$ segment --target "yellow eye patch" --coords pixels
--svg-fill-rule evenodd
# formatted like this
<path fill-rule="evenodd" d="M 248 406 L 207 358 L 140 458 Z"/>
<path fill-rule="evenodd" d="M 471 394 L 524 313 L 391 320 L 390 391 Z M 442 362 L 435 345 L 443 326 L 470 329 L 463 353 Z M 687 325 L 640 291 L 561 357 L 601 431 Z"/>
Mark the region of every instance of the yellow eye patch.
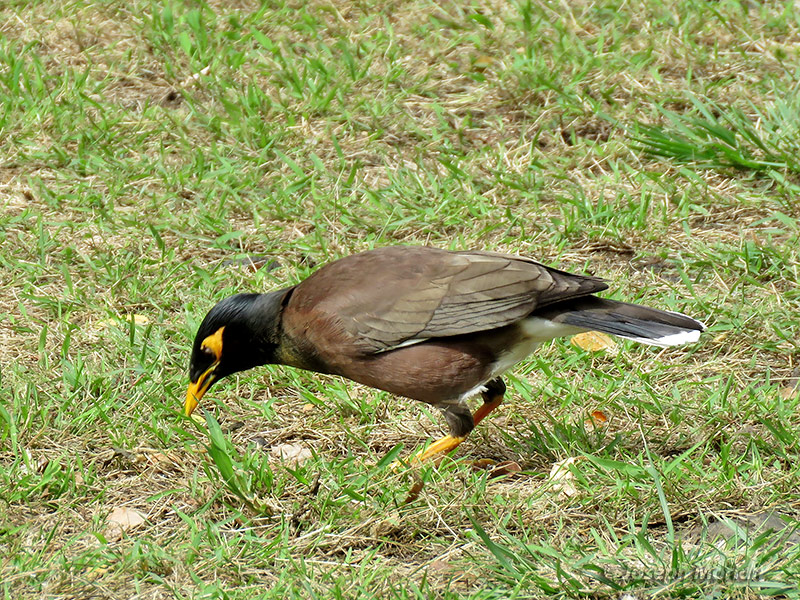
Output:
<path fill-rule="evenodd" d="M 224 328 L 224 326 L 218 329 L 215 333 L 205 338 L 200 346 L 202 350 L 212 353 L 218 362 L 221 358 L 223 342 L 222 339 Z"/>

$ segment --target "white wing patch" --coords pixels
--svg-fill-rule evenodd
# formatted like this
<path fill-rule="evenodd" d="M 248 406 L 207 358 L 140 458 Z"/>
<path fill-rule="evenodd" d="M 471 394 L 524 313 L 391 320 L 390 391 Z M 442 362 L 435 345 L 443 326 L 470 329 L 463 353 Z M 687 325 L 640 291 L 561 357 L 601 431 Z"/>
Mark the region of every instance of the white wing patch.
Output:
<path fill-rule="evenodd" d="M 518 363 L 534 352 L 541 343 L 560 337 L 572 335 L 585 330 L 580 328 L 555 322 L 539 317 L 528 317 L 519 322 L 523 334 L 523 338 L 501 355 L 493 366 L 490 379 L 498 376 Z"/>
<path fill-rule="evenodd" d="M 646 338 L 630 336 L 620 336 L 643 344 L 661 347 L 677 346 L 698 341 L 700 336 L 701 330 L 687 330 L 677 333 L 668 335 L 658 338 Z"/>

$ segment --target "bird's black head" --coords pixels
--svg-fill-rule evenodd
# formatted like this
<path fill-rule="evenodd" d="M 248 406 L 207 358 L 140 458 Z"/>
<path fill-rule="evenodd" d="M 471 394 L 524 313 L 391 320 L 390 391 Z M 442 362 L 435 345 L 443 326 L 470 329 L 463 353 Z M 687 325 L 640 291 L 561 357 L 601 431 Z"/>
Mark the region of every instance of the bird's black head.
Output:
<path fill-rule="evenodd" d="M 204 395 L 215 381 L 234 373 L 257 366 L 274 362 L 274 354 L 279 342 L 281 311 L 289 290 L 282 290 L 266 294 L 239 294 L 226 298 L 212 308 L 201 323 L 195 338 L 189 368 L 190 381 L 185 402 L 185 412 L 189 416 Z"/>

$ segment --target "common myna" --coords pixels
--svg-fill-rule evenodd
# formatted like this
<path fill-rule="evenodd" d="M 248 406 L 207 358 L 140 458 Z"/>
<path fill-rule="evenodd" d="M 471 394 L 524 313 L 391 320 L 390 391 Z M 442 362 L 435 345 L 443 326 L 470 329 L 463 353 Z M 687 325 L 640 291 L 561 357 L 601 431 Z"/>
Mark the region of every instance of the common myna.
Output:
<path fill-rule="evenodd" d="M 450 433 L 414 457 L 419 462 L 458 447 L 474 427 L 502 402 L 505 386 L 500 375 L 549 339 L 594 330 L 662 347 L 697 341 L 705 325 L 685 315 L 594 296 L 608 287 L 601 279 L 557 270 L 524 257 L 479 251 L 454 252 L 427 247 L 386 247 L 353 255 L 328 264 L 295 286 L 264 294 L 238 294 L 220 301 L 204 318 L 193 345 L 185 410 L 189 416 L 214 382 L 230 374 L 266 364 L 282 364 L 313 371 L 340 375 L 356 382 L 433 405 L 443 411 Z M 484 402 L 473 415 L 465 400 L 480 393 Z"/>

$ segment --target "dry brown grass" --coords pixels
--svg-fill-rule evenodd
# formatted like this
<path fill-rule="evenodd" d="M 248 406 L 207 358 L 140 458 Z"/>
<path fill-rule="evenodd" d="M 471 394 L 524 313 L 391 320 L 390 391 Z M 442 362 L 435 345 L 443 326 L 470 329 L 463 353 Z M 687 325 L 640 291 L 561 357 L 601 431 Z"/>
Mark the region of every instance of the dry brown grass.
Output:
<path fill-rule="evenodd" d="M 772 3 L 534 3 L 530 33 L 514 4 L 403 2 L 378 5 L 342 2 L 275 4 L 254 22 L 259 2 L 176 3 L 172 33 L 154 22 L 161 5 L 89 2 L 17 4 L 0 8 L 0 48 L 24 64 L 14 81 L 9 60 L 0 66 L 5 113 L 0 151 L 0 297 L 2 386 L 8 393 L 0 423 L 2 590 L 13 598 L 323 597 L 478 598 L 547 596 L 539 582 L 498 575 L 496 559 L 475 532 L 478 525 L 506 548 L 519 538 L 565 554 L 576 548 L 640 562 L 641 548 L 620 541 L 649 517 L 648 535 L 657 548 L 670 550 L 665 517 L 653 482 L 578 461 L 580 494 L 565 499 L 546 479 L 554 462 L 583 454 L 659 470 L 675 529 L 687 533 L 704 518 L 778 510 L 797 523 L 797 395 L 776 400 L 797 366 L 797 230 L 774 216 L 800 217 L 792 190 L 756 172 L 694 168 L 648 157 L 630 142 L 632 124 L 665 122 L 656 106 L 692 115 L 689 93 L 724 107 L 762 107 L 795 90 L 800 32 L 790 10 Z M 494 480 L 458 462 L 424 473 L 426 484 L 415 503 L 401 505 L 411 481 L 371 467 L 400 442 L 405 454 L 441 432 L 440 420 L 416 404 L 331 378 L 269 368 L 214 387 L 217 412 L 241 467 L 265 511 L 254 515 L 226 490 L 205 450 L 206 434 L 178 417 L 189 341 L 204 312 L 224 293 L 290 284 L 326 260 L 391 242 L 513 251 L 614 280 L 614 296 L 682 310 L 707 320 L 712 329 L 697 348 L 656 353 L 625 346 L 617 355 L 584 355 L 564 343 L 545 348 L 511 377 L 511 399 L 456 455 L 517 461 L 524 473 Z M 108 516 L 115 507 L 137 509 L 147 520 L 118 539 L 108 539 Z M 294 475 L 269 452 L 281 443 L 309 448 L 315 456 Z M 255 253 L 275 257 L 282 267 L 269 273 L 221 263 Z M 542 561 L 531 573 L 557 583 L 565 596 L 580 595 Z M 200 9 L 208 45 L 201 49 L 187 14 Z M 599 598 L 617 594 L 582 574 L 583 592 Z M 611 417 L 598 431 L 584 423 L 594 409 Z M 720 592 L 755 598 L 757 592 L 732 586 Z M 277 50 L 270 53 L 251 33 L 267 35 Z M 150 324 L 128 328 L 130 315 L 146 316 Z M 677 467 L 670 462 L 697 443 L 699 447 Z M 354 78 L 343 58 L 345 48 L 353 56 Z M 791 544 L 779 557 L 790 563 Z"/>

